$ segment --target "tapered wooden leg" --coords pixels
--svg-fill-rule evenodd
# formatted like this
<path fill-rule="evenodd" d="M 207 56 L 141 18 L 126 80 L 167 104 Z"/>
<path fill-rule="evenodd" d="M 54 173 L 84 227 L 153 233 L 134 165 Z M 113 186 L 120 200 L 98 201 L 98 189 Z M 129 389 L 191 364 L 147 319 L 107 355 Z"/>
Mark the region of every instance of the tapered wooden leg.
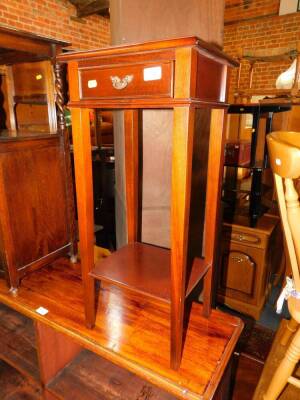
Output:
<path fill-rule="evenodd" d="M 286 346 L 289 341 L 291 337 L 297 330 L 299 326 L 299 323 L 292 318 L 287 322 L 280 342 L 281 345 Z"/>
<path fill-rule="evenodd" d="M 210 268 L 207 272 L 204 278 L 203 293 L 203 315 L 207 318 L 210 316 L 211 312 L 211 304 L 212 300 L 211 296 L 212 290 L 212 268 Z"/>
<path fill-rule="evenodd" d="M 92 170 L 91 147 L 89 109 L 72 109 L 72 130 L 74 154 L 75 178 L 76 185 L 77 207 L 78 214 L 79 236 L 83 288 L 84 292 L 84 301 L 86 321 L 87 327 L 92 328 L 95 323 L 95 283 L 93 278 L 89 276 L 89 272 L 93 268 L 94 264 L 93 245 L 94 247 L 94 226 L 93 203 Z"/>
<path fill-rule="evenodd" d="M 300 330 L 298 329 L 290 345 L 287 350 L 283 360 L 281 362 L 274 374 L 270 384 L 266 392 L 263 397 L 264 400 L 276 400 L 288 382 L 289 377 L 292 375 L 293 371 L 300 358 Z"/>
<path fill-rule="evenodd" d="M 187 258 L 187 248 L 189 224 L 191 181 L 192 162 L 194 127 L 195 110 L 188 107 L 179 107 L 174 109 L 173 145 L 172 154 L 172 178 L 171 231 L 171 358 L 171 366 L 174 370 L 179 368 L 182 354 L 183 326 L 185 299 L 186 270 Z"/>
<path fill-rule="evenodd" d="M 217 262 L 217 252 L 220 235 L 218 230 L 221 228 L 221 191 L 223 174 L 225 135 L 224 117 L 225 113 L 223 109 L 212 109 L 211 114 L 210 134 L 209 145 L 208 170 L 206 196 L 205 213 L 204 254 L 206 262 L 212 266 L 207 273 L 204 279 L 203 306 L 203 315 L 209 318 L 211 311 L 211 307 L 213 299 L 213 292 L 212 288 L 215 277 L 215 269 Z"/>
<path fill-rule="evenodd" d="M 128 243 L 133 243 L 137 241 L 140 235 L 139 228 L 139 154 L 139 110 L 126 110 L 124 113 L 124 123 L 125 145 L 125 164 L 126 186 L 126 209 L 127 231 L 127 239 Z"/>

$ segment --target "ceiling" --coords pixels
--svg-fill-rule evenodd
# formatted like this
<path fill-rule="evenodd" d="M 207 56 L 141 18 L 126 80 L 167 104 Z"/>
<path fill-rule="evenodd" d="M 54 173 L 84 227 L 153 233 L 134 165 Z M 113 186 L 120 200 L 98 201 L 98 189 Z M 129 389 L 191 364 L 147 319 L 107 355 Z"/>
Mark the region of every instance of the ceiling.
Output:
<path fill-rule="evenodd" d="M 82 18 L 91 15 L 95 14 L 104 16 L 109 17 L 109 0 L 69 0 L 77 9 L 77 17 Z"/>

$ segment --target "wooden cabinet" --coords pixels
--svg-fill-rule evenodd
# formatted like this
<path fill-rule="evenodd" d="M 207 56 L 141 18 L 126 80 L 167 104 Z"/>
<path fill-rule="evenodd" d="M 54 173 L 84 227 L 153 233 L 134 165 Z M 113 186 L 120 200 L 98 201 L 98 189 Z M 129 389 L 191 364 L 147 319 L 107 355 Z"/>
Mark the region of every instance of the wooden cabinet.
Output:
<path fill-rule="evenodd" d="M 218 294 L 218 300 L 236 310 L 250 315 L 258 320 L 269 293 L 271 273 L 276 271 L 281 260 L 282 252 L 282 248 L 278 241 L 280 225 L 279 217 L 266 214 L 259 219 L 255 228 L 249 226 L 246 218 L 237 216 L 233 224 L 223 223 L 222 241 L 221 269 Z"/>
<path fill-rule="evenodd" d="M 62 144 L 62 138 L 58 135 L 39 136 L 30 137 L 0 138 L 0 230 L 1 234 L 0 247 L 1 258 L 0 263 L 0 272 L 6 275 L 9 286 L 17 289 L 20 280 L 26 273 L 52 261 L 60 255 L 70 252 L 73 245 L 72 241 L 71 226 L 68 213 L 68 189 L 66 178 L 65 153 Z"/>
<path fill-rule="evenodd" d="M 55 65 L 55 54 L 67 43 L 7 28 L 0 28 L 0 63 L 1 87 L 4 98 L 0 116 L 2 120 L 0 136 L 0 274 L 6 276 L 9 287 L 14 290 L 19 286 L 21 278 L 28 272 L 50 263 L 59 256 L 70 253 L 74 256 L 75 248 L 75 230 L 74 211 L 68 138 L 65 129 L 63 110 L 62 76 L 60 66 Z"/>

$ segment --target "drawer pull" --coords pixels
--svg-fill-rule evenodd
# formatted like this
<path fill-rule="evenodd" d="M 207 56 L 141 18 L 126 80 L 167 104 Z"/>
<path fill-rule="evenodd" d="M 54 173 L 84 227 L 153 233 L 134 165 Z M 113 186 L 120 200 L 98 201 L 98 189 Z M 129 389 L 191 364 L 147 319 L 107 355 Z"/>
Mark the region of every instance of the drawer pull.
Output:
<path fill-rule="evenodd" d="M 127 75 L 122 79 L 117 76 L 112 76 L 110 77 L 112 82 L 113 87 L 118 90 L 122 90 L 122 89 L 126 88 L 129 83 L 132 82 L 133 78 L 133 75 Z"/>
<path fill-rule="evenodd" d="M 231 239 L 232 240 L 249 244 L 258 244 L 261 242 L 260 238 L 257 237 L 253 235 L 247 234 L 246 235 L 241 233 L 235 232 L 234 231 L 231 235 L 230 232 L 228 235 Z"/>

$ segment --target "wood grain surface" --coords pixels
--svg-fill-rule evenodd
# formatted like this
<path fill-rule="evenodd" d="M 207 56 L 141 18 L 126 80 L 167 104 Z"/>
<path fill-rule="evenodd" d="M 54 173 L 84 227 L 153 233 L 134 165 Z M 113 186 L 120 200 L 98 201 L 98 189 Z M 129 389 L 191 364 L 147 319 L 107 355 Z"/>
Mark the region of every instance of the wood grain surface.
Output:
<path fill-rule="evenodd" d="M 213 310 L 210 319 L 202 318 L 202 305 L 193 303 L 189 316 L 189 327 L 186 333 L 181 367 L 177 372 L 169 368 L 170 327 L 170 307 L 153 300 L 145 299 L 144 296 L 136 295 L 103 284 L 99 296 L 99 304 L 95 328 L 91 330 L 85 327 L 83 293 L 79 265 L 72 265 L 64 258 L 53 264 L 24 278 L 23 283 L 15 297 L 9 293 L 4 281 L 0 279 L 0 301 L 34 319 L 40 321 L 75 340 L 78 344 L 131 371 L 182 399 L 210 399 L 216 391 L 244 324 L 238 318 Z M 40 305 L 49 310 L 48 315 L 42 316 L 35 311 Z"/>
<path fill-rule="evenodd" d="M 35 338 L 35 333 L 33 323 L 30 319 L 5 306 L 4 304 L 0 304 L 0 358 L 13 367 L 19 370 L 24 375 L 32 379 L 39 380 L 39 373 L 37 353 Z"/>

